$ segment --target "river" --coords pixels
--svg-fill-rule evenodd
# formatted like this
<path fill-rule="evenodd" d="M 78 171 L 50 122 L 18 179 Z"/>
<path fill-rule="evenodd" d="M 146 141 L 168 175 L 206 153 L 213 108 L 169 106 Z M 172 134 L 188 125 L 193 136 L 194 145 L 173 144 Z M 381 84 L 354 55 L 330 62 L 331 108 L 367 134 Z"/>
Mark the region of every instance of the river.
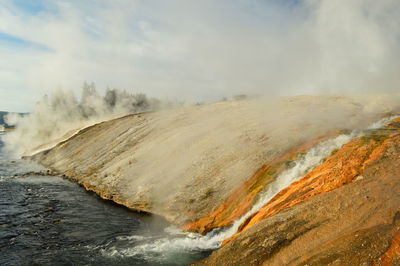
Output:
<path fill-rule="evenodd" d="M 42 167 L 31 162 L 9 158 L 3 150 L 3 144 L 0 140 L 0 265 L 186 265 L 209 255 L 212 249 L 186 246 L 185 243 L 190 243 L 190 235 L 180 232 L 160 217 L 132 212 L 112 202 L 101 199 L 93 193 L 85 191 L 82 187 L 62 177 L 32 174 L 27 176 L 23 173 L 42 171 Z"/>

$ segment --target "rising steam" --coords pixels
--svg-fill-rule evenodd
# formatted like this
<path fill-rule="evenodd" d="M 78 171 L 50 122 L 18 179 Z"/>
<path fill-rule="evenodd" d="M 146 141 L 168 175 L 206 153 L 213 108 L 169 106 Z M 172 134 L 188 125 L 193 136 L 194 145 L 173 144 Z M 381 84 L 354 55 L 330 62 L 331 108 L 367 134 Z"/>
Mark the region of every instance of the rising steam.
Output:
<path fill-rule="evenodd" d="M 42 100 L 37 103 L 32 113 L 25 115 L 11 114 L 6 117 L 7 124 L 15 126 L 15 130 L 4 136 L 7 149 L 18 156 L 31 154 L 51 147 L 63 140 L 70 137 L 83 128 L 96 123 L 128 114 L 157 110 L 164 108 L 169 108 L 179 104 L 176 102 L 162 101 L 154 98 L 148 99 L 146 95 L 141 93 L 133 94 L 116 89 L 107 89 L 104 96 L 100 95 L 96 90 L 95 85 L 85 83 L 82 89 L 82 94 L 79 100 L 71 91 L 65 91 L 60 89 L 48 96 L 44 96 Z"/>

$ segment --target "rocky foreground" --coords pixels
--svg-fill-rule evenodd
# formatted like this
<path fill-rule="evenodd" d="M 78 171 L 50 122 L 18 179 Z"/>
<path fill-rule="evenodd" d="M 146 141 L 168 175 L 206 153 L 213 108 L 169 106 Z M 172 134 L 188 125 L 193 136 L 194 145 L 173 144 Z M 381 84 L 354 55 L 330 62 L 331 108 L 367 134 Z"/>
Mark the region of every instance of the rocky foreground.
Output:
<path fill-rule="evenodd" d="M 373 122 L 399 111 L 395 95 L 356 95 L 351 96 L 307 96 L 219 103 L 162 112 L 126 116 L 89 127 L 51 149 L 37 154 L 30 158 L 67 176 L 100 195 L 135 210 L 159 214 L 186 230 L 207 233 L 215 228 L 231 226 L 254 206 L 270 187 L 277 183 L 283 174 L 316 145 L 343 135 L 355 134 L 329 153 L 316 164 L 280 190 L 241 223 L 236 233 L 224 240 L 222 248 L 198 264 L 211 265 L 323 265 L 327 264 L 338 265 L 395 265 L 400 264 L 400 120 L 365 129 Z"/>
<path fill-rule="evenodd" d="M 199 264 L 210 265 L 257 265 L 263 263 L 267 265 L 400 265 L 400 126 L 400 120 L 396 121 L 396 129 L 371 131 L 362 137 L 352 140 L 325 160 L 321 165 L 313 169 L 310 173 L 280 192 L 257 212 L 246 220 L 235 235 L 225 241 L 225 245 Z"/>

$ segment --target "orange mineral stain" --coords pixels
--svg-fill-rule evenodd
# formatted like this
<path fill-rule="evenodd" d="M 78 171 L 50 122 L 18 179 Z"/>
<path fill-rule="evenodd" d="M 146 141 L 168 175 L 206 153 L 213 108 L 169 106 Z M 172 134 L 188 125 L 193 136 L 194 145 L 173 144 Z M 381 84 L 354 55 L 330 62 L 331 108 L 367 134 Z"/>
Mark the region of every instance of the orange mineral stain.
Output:
<path fill-rule="evenodd" d="M 326 159 L 323 163 L 312 170 L 309 174 L 282 190 L 276 195 L 257 212 L 248 218 L 239 228 L 237 233 L 222 243 L 224 244 L 235 238 L 237 234 L 247 229 L 253 225 L 287 208 L 305 201 L 311 197 L 333 190 L 355 181 L 363 172 L 366 165 L 380 158 L 391 141 L 400 141 L 400 135 L 392 135 L 390 136 L 381 136 L 363 137 L 357 138 L 344 145 L 335 153 Z"/>
<path fill-rule="evenodd" d="M 215 228 L 227 226 L 231 224 L 245 214 L 255 202 L 259 194 L 269 182 L 273 181 L 282 171 L 286 169 L 289 163 L 297 158 L 301 154 L 305 152 L 316 144 L 338 134 L 338 132 L 333 132 L 305 143 L 285 153 L 276 159 L 264 165 L 249 179 L 229 195 L 223 203 L 210 214 L 195 221 L 188 223 L 183 226 L 183 230 L 200 232 L 200 233 L 205 234 Z"/>
<path fill-rule="evenodd" d="M 392 262 L 398 258 L 400 257 L 400 231 L 397 231 L 394 236 L 391 244 L 387 251 L 378 259 L 374 265 L 387 266 L 395 265 Z"/>

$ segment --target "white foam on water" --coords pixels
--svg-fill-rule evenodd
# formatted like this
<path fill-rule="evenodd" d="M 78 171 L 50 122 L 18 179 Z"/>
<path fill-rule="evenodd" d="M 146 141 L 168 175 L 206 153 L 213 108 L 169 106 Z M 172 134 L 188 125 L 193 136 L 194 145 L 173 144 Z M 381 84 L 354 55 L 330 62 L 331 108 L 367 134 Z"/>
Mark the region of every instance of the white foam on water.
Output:
<path fill-rule="evenodd" d="M 215 241 L 215 245 L 210 245 L 210 240 L 206 237 L 199 237 L 195 238 L 185 237 L 173 238 L 165 237 L 163 238 L 159 238 L 149 242 L 141 244 L 126 248 L 119 249 L 115 246 L 107 248 L 101 249 L 101 253 L 106 256 L 139 257 L 150 258 L 148 259 L 154 260 L 155 257 L 159 257 L 165 255 L 167 258 L 171 254 L 178 254 L 183 252 L 181 251 L 197 251 L 214 249 L 219 247 L 219 243 Z"/>
<path fill-rule="evenodd" d="M 151 238 L 149 237 L 148 237 L 140 235 L 132 235 L 130 236 L 119 236 L 115 238 L 118 240 L 127 241 L 136 240 L 134 241 L 139 241 Z"/>
<path fill-rule="evenodd" d="M 117 246 L 99 248 L 104 256 L 129 256 L 127 257 L 137 256 L 153 260 L 157 257 L 161 261 L 173 253 L 179 253 L 183 251 L 193 251 L 210 250 L 219 248 L 223 240 L 228 238 L 235 234 L 242 223 L 248 218 L 255 213 L 278 193 L 294 182 L 303 177 L 313 169 L 322 163 L 324 159 L 331 155 L 333 151 L 340 148 L 354 138 L 362 136 L 362 131 L 354 131 L 349 134 L 344 135 L 340 135 L 332 139 L 321 142 L 316 145 L 295 161 L 293 166 L 281 173 L 272 183 L 268 184 L 264 192 L 260 195 L 258 200 L 248 212 L 230 226 L 224 229 L 216 229 L 204 236 L 197 234 L 185 232 L 173 227 L 167 228 L 166 232 L 170 234 L 170 237 L 162 237 L 148 243 L 145 243 L 126 248 L 117 248 Z M 374 129 L 381 128 L 393 119 L 400 116 L 394 116 L 385 118 L 370 125 L 367 129 Z"/>

